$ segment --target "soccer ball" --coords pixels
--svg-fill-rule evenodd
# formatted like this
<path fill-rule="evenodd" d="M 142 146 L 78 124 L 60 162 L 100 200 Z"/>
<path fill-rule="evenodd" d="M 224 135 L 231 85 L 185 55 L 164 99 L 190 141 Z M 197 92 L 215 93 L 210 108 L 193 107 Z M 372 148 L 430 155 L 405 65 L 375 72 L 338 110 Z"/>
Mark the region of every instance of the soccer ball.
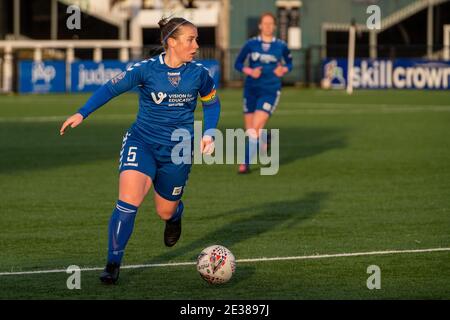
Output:
<path fill-rule="evenodd" d="M 211 284 L 217 284 L 224 283 L 230 280 L 232 276 L 235 271 L 235 258 L 231 251 L 225 247 L 220 245 L 214 245 L 206 248 L 202 250 L 197 259 L 197 270 L 202 278 L 206 281 Z"/>

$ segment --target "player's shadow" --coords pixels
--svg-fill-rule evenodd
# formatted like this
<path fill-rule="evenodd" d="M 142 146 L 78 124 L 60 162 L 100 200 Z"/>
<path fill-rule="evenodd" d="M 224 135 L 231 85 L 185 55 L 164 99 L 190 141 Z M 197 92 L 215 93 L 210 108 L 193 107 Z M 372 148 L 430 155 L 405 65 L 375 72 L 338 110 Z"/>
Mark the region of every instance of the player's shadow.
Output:
<path fill-rule="evenodd" d="M 103 124 L 97 122 L 82 124 L 81 128 L 69 129 L 63 137 L 59 135 L 60 123 L 54 122 L 32 123 L 25 122 L 21 123 L 2 123 L 0 127 L 0 155 L 0 174 L 11 174 L 15 172 L 54 169 L 58 167 L 76 165 L 105 160 L 118 161 L 123 136 L 129 125 L 123 122 Z"/>
<path fill-rule="evenodd" d="M 280 166 L 286 165 L 297 160 L 312 157 L 334 149 L 339 149 L 347 147 L 347 130 L 342 128 L 324 127 L 303 127 L 293 128 L 289 127 L 280 129 Z"/>
<path fill-rule="evenodd" d="M 122 137 L 132 120 L 126 122 L 110 123 L 89 122 L 74 130 L 69 129 L 63 137 L 59 136 L 59 129 L 60 123 L 54 122 L 35 123 L 31 122 L 15 123 L 2 123 L 0 127 L 0 150 L 2 157 L 0 157 L 0 174 L 12 174 L 18 171 L 27 171 L 52 169 L 63 166 L 79 165 L 104 160 L 110 161 L 115 166 L 117 162 L 122 142 Z M 285 165 L 297 160 L 313 156 L 334 149 L 347 147 L 346 134 L 343 128 L 315 127 L 306 127 L 292 128 L 280 128 L 280 166 Z"/>
<path fill-rule="evenodd" d="M 348 144 L 347 138 L 348 130 L 344 128 L 332 127 L 300 127 L 296 128 L 290 127 L 279 129 L 279 163 L 280 167 L 289 164 L 298 160 L 316 156 L 331 150 L 346 148 Z M 272 162 L 268 165 L 252 164 L 253 172 L 259 172 L 260 167 L 266 167 L 273 166 Z M 269 158 L 273 158 L 273 152 L 276 151 L 275 144 L 273 144 L 272 148 L 269 152 Z"/>
<path fill-rule="evenodd" d="M 297 160 L 310 157 L 335 149 L 341 149 L 347 147 L 347 130 L 342 128 L 324 127 L 300 127 L 298 128 L 286 128 L 280 130 L 280 164 L 285 165 Z"/>
<path fill-rule="evenodd" d="M 232 250 L 235 244 L 257 238 L 261 235 L 274 229 L 279 227 L 294 228 L 299 224 L 320 212 L 322 206 L 329 196 L 328 192 L 312 192 L 299 199 L 284 201 L 276 201 L 262 204 L 258 206 L 247 207 L 225 212 L 211 218 L 217 220 L 224 216 L 233 218 L 233 221 L 227 223 L 218 228 L 213 230 L 196 240 L 186 244 L 181 241 L 176 248 L 167 249 L 168 251 L 145 262 L 147 264 L 162 263 L 166 263 L 181 255 L 190 254 L 190 259 L 194 262 L 201 250 L 208 245 L 219 244 L 226 246 Z M 142 272 L 139 269 L 130 270 L 129 274 Z M 183 230 L 187 232 L 195 230 L 195 226 L 191 225 L 191 230 Z M 246 270 L 251 273 L 251 267 Z"/>

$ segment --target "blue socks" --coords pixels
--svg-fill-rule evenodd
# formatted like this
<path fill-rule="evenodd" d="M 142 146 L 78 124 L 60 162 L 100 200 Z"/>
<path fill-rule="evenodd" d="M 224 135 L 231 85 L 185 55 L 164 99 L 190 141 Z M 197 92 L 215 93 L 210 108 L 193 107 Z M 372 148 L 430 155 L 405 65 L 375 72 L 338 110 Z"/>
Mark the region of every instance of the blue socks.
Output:
<path fill-rule="evenodd" d="M 168 221 L 169 222 L 175 222 L 181 219 L 183 213 L 184 207 L 183 202 L 180 200 L 178 204 L 177 208 L 175 212 L 172 216 Z"/>
<path fill-rule="evenodd" d="M 122 201 L 118 200 L 115 208 L 112 214 L 109 225 L 108 261 L 108 263 L 114 262 L 120 264 L 124 253 L 124 250 L 131 235 L 134 227 L 134 223 L 136 215 L 138 208 L 132 205 Z"/>
<path fill-rule="evenodd" d="M 125 248 L 133 231 L 136 214 L 138 210 L 138 207 L 132 205 L 122 201 L 118 200 L 115 208 L 112 214 L 109 225 L 108 257 L 106 262 L 121 264 Z M 184 208 L 183 202 L 179 201 L 176 211 L 168 221 L 171 222 L 175 222 L 181 219 Z"/>

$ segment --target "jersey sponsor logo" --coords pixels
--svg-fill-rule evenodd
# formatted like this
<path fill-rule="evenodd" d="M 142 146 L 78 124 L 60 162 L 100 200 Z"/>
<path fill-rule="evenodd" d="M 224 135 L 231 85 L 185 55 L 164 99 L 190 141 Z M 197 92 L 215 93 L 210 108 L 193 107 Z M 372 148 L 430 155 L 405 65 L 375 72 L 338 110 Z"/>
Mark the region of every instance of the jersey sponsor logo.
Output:
<path fill-rule="evenodd" d="M 178 187 L 174 187 L 172 194 L 172 195 L 177 196 L 175 195 L 180 195 L 182 191 L 183 187 L 184 186 L 180 186 Z"/>
<path fill-rule="evenodd" d="M 151 96 L 153 100 L 156 104 L 160 104 L 167 96 L 167 94 L 162 92 L 158 92 L 157 97 L 156 96 L 154 92 L 153 93 L 152 91 Z"/>
<path fill-rule="evenodd" d="M 190 103 L 198 98 L 190 93 L 177 93 L 175 94 L 169 94 L 168 105 L 170 107 L 183 106 L 186 104 Z"/>
<path fill-rule="evenodd" d="M 179 83 L 181 79 L 180 73 L 179 72 L 173 73 L 175 72 L 168 72 L 168 79 L 172 86 L 177 87 L 178 87 Z"/>
<path fill-rule="evenodd" d="M 251 57 L 252 60 L 254 61 L 258 61 L 258 60 L 262 63 L 268 63 L 277 62 L 278 60 L 276 56 L 268 54 L 262 54 L 258 52 L 252 52 Z"/>

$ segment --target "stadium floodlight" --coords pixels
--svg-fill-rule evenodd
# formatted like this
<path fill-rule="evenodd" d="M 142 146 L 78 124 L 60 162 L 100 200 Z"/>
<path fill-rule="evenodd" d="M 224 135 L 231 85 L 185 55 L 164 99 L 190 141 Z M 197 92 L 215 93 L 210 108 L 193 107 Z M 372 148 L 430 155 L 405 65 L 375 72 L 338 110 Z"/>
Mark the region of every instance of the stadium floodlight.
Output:
<path fill-rule="evenodd" d="M 347 66 L 348 64 L 347 73 L 347 90 L 346 90 L 348 94 L 352 94 L 353 92 L 353 83 L 354 63 L 355 53 L 356 29 L 356 25 L 354 20 L 353 19 L 350 27 L 349 30 L 348 58 L 348 61 Z"/>

